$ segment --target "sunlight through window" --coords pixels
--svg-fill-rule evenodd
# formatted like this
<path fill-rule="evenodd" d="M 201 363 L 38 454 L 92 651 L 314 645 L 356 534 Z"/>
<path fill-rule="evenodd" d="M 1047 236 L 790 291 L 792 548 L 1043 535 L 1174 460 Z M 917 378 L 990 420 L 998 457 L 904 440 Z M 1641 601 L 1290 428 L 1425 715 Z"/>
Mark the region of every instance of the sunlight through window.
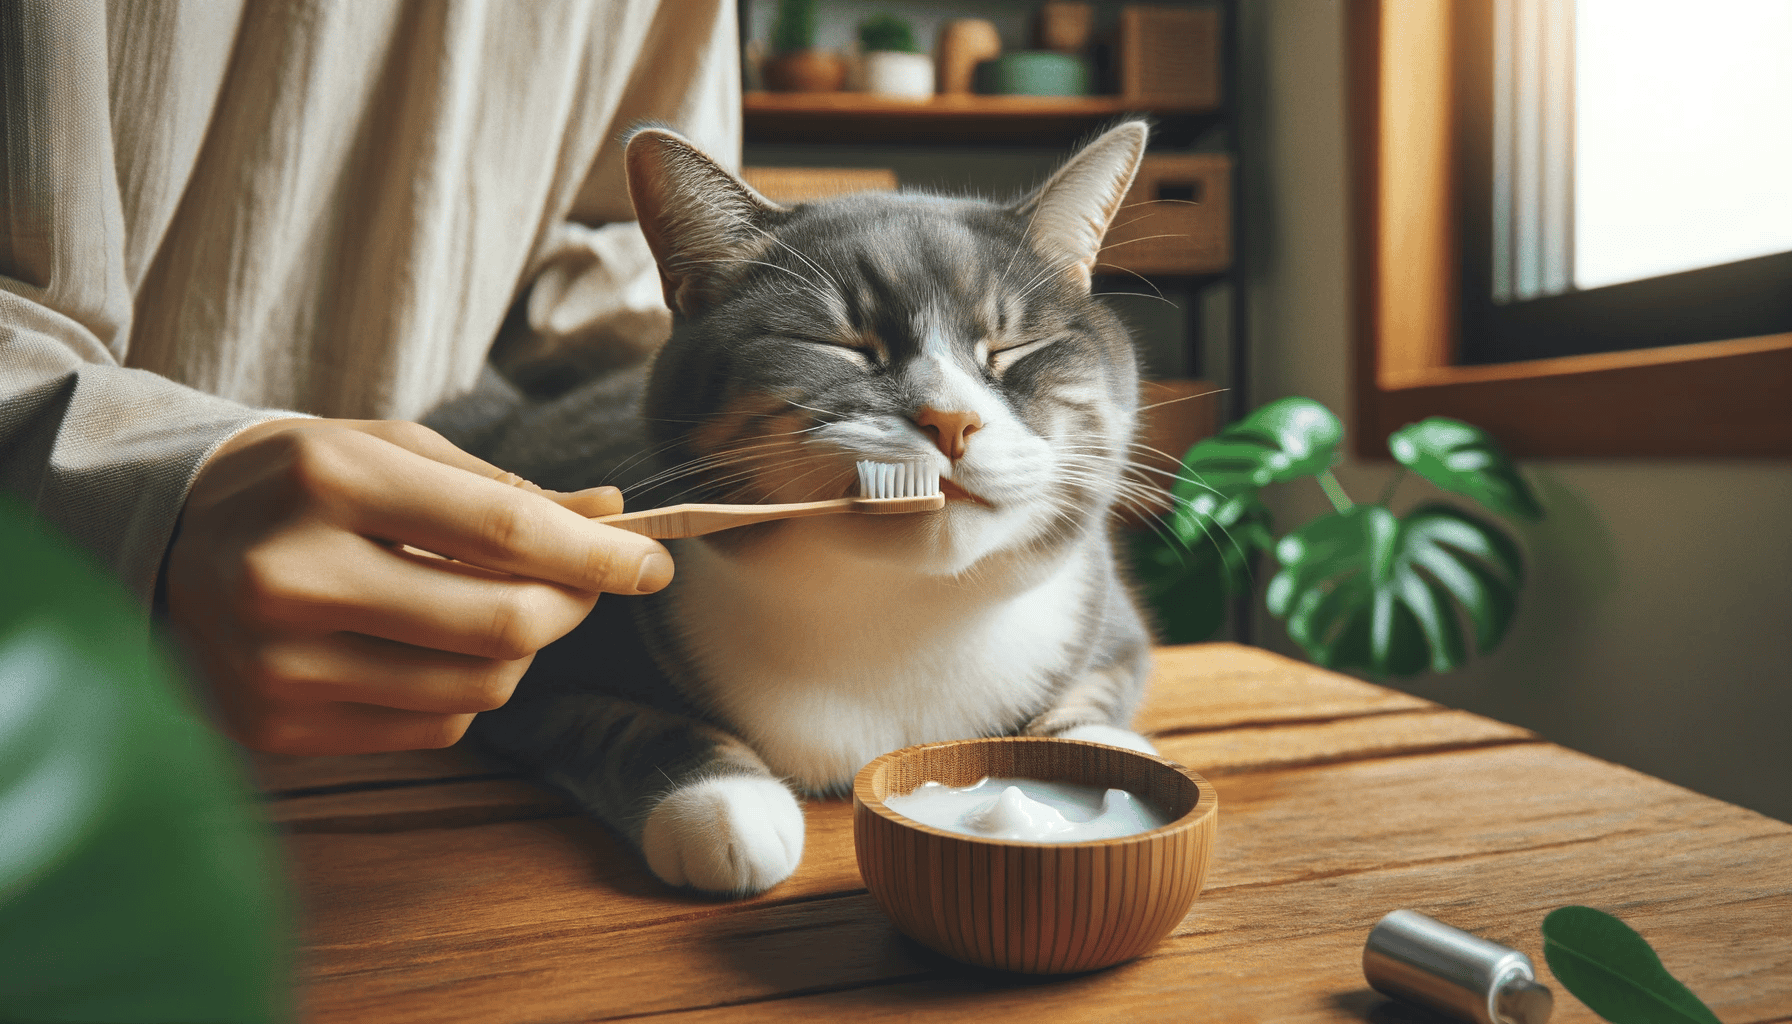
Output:
<path fill-rule="evenodd" d="M 1792 250 L 1792 0 L 1704 0 L 1697 4 L 1659 0 L 1575 0 L 1573 277 L 1576 287 L 1587 289 Z"/>

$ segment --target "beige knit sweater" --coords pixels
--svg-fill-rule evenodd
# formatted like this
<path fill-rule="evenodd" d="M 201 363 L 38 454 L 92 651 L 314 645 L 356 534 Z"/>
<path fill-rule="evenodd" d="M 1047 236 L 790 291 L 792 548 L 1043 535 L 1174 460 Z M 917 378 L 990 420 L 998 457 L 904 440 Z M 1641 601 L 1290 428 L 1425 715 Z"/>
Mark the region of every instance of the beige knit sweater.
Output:
<path fill-rule="evenodd" d="M 282 409 L 333 417 L 412 418 L 473 384 L 500 324 L 522 289 L 539 280 L 527 308 L 538 333 L 572 336 L 612 320 L 630 330 L 664 330 L 657 278 L 628 206 L 617 135 L 644 117 L 672 123 L 718 155 L 738 154 L 740 127 L 734 12 L 730 0 L 25 0 L 0 12 L 0 484 L 96 553 L 137 595 L 147 598 L 190 482 L 210 452 L 235 432 Z"/>

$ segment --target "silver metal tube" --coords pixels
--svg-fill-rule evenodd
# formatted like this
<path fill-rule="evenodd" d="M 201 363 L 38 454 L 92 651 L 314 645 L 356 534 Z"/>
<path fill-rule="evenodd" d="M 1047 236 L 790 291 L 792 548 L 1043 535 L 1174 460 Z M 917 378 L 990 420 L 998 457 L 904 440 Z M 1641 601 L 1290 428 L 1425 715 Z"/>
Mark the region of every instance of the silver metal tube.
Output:
<path fill-rule="evenodd" d="M 1397 910 L 1384 917 L 1369 934 L 1363 954 L 1364 975 L 1374 989 L 1392 997 L 1408 1000 L 1476 1024 L 1545 1024 L 1553 1008 L 1551 990 L 1537 983 L 1533 962 L 1522 952 L 1486 940 L 1413 911 Z"/>

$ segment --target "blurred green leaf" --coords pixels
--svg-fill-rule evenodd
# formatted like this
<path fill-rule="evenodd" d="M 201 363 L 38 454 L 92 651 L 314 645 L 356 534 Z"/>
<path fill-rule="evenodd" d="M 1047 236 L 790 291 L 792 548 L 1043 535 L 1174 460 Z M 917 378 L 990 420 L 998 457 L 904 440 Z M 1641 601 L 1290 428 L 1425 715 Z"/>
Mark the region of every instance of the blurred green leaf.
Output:
<path fill-rule="evenodd" d="M 1172 536 L 1187 550 L 1218 561 L 1227 597 L 1250 592 L 1249 561 L 1255 552 L 1271 550 L 1275 543 L 1270 512 L 1253 490 L 1223 501 L 1210 494 L 1202 494 L 1189 501 L 1178 501 L 1168 524 Z"/>
<path fill-rule="evenodd" d="M 1448 505 L 1429 505 L 1402 520 L 1381 505 L 1359 505 L 1348 511 L 1321 517 L 1283 538 L 1274 548 L 1282 568 L 1269 584 L 1265 600 L 1271 613 L 1286 620 L 1288 632 L 1318 665 L 1341 669 L 1359 669 L 1383 676 L 1409 675 L 1423 670 L 1450 671 L 1467 660 L 1467 646 L 1457 619 L 1459 606 L 1475 627 L 1477 649 L 1485 651 L 1498 644 L 1510 623 L 1524 571 L 1517 546 L 1494 525 Z"/>
<path fill-rule="evenodd" d="M 1305 398 L 1289 397 L 1264 406 L 1213 437 L 1196 443 L 1184 457 L 1182 474 L 1174 489 L 1175 496 L 1191 502 L 1205 494 L 1224 499 L 1274 483 L 1318 474 L 1333 465 L 1343 433 L 1341 421 L 1320 403 Z"/>
<path fill-rule="evenodd" d="M 1156 633 L 1158 641 L 1173 644 L 1201 642 L 1213 638 L 1226 620 L 1227 586 L 1221 561 L 1212 545 L 1204 544 L 1191 551 L 1152 535 L 1139 535 L 1133 539 L 1133 566 L 1142 597 L 1158 627 Z"/>
<path fill-rule="evenodd" d="M 1467 423 L 1441 417 L 1432 417 L 1401 429 L 1389 437 L 1389 449 L 1398 461 L 1442 489 L 1468 497 L 1497 513 L 1534 519 L 1542 519 L 1543 511 L 1517 470 L 1488 433 Z"/>
<path fill-rule="evenodd" d="M 1719 1024 L 1718 1018 L 1689 989 L 1670 974 L 1647 941 L 1616 917 L 1585 906 L 1566 906 L 1553 911 L 1543 920 L 1544 954 L 1553 974 L 1570 992 L 1600 1016 L 1614 1024 Z"/>
<path fill-rule="evenodd" d="M 771 35 L 773 52 L 777 54 L 791 53 L 809 49 L 814 46 L 816 29 L 817 0 L 779 0 Z"/>
<path fill-rule="evenodd" d="M 286 915 L 271 837 L 255 818 L 233 757 L 195 718 L 166 660 L 151 641 L 144 612 L 79 552 L 0 496 L 0 726 L 0 965 L 0 1006 L 8 1019 L 39 1021 L 269 1021 L 290 1017 Z"/>
<path fill-rule="evenodd" d="M 918 52 L 910 23 L 890 12 L 880 12 L 862 21 L 859 26 L 859 37 L 862 49 L 866 53 L 883 51 L 913 53 Z"/>
<path fill-rule="evenodd" d="M 1160 639 L 1170 643 L 1191 643 L 1211 639 L 1226 621 L 1227 599 L 1251 592 L 1250 558 L 1255 552 L 1269 549 L 1274 544 L 1269 510 L 1251 492 L 1223 502 L 1206 493 L 1189 502 L 1177 500 L 1177 509 L 1167 522 L 1168 536 L 1142 535 L 1134 540 L 1133 563 L 1143 594 L 1160 626 Z"/>

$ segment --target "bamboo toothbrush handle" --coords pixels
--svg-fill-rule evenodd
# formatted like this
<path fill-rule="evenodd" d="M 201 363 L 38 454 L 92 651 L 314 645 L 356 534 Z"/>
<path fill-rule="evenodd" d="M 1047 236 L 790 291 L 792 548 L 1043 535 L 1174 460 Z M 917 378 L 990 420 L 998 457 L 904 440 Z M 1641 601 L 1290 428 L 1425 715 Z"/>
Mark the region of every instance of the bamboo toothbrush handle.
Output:
<path fill-rule="evenodd" d="M 723 504 L 686 504 L 596 518 L 595 521 L 657 539 L 687 538 L 765 521 L 846 512 L 892 513 L 938 510 L 945 503 L 942 495 L 915 498 L 871 499 L 852 497 L 798 503 L 747 505 Z"/>

